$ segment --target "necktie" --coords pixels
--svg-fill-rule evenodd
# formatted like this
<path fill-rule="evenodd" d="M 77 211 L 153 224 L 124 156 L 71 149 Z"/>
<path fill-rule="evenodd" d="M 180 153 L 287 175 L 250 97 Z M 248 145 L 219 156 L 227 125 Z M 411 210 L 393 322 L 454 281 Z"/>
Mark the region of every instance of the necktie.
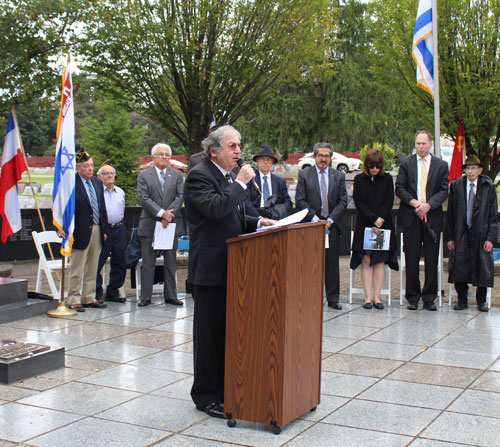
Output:
<path fill-rule="evenodd" d="M 427 170 L 425 160 L 425 158 L 420 158 L 421 164 L 421 173 L 420 177 L 421 181 L 421 202 L 424 203 L 426 202 L 426 195 L 427 175 Z"/>
<path fill-rule="evenodd" d="M 160 172 L 160 182 L 162 190 L 163 191 L 164 191 L 165 179 L 165 172 L 166 171 L 162 170 Z"/>
<path fill-rule="evenodd" d="M 267 201 L 270 195 L 268 180 L 267 176 L 264 176 L 263 179 L 264 179 L 263 190 L 263 197 L 264 203 Z"/>
<path fill-rule="evenodd" d="M 227 173 L 226 172 L 225 177 L 228 183 L 231 183 L 229 184 L 233 183 L 232 180 L 232 179 L 229 173 Z"/>
<path fill-rule="evenodd" d="M 324 217 L 328 217 L 329 212 L 328 207 L 328 198 L 326 184 L 325 175 L 326 175 L 325 171 L 321 171 L 320 175 L 321 179 L 321 184 L 320 182 L 321 190 L 321 216 Z"/>
<path fill-rule="evenodd" d="M 467 203 L 467 224 L 468 228 L 471 228 L 472 224 L 472 218 L 474 202 L 475 198 L 474 183 L 470 183 L 470 188 L 469 195 Z"/>
<path fill-rule="evenodd" d="M 98 224 L 99 222 L 99 211 L 97 201 L 94 190 L 90 182 L 90 180 L 87 180 L 87 184 L 89 189 L 91 205 L 93 213 L 93 220 L 94 224 Z"/>

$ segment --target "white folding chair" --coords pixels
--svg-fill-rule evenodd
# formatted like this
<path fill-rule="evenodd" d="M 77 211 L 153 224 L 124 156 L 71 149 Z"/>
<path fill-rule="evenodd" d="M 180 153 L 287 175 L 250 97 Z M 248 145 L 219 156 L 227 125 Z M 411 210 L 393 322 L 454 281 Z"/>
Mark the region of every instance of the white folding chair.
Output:
<path fill-rule="evenodd" d="M 361 294 L 364 298 L 364 287 L 355 287 L 356 281 L 356 271 L 360 270 L 362 266 L 359 266 L 356 270 L 349 269 L 350 273 L 349 280 L 349 303 L 352 304 L 352 298 L 354 294 Z M 384 282 L 383 286 L 381 290 L 381 296 L 386 296 L 389 307 L 391 304 L 391 272 L 389 266 L 386 264 L 384 267 Z M 354 234 L 351 230 L 351 248 Z"/>
<path fill-rule="evenodd" d="M 400 238 L 400 305 L 404 304 L 403 303 L 403 297 L 405 293 L 405 288 L 406 286 L 405 281 L 406 269 L 403 238 L 403 233 L 401 233 Z M 438 287 L 437 294 L 439 302 L 439 306 L 443 305 L 442 304 L 442 282 L 443 260 L 443 238 L 441 233 L 440 236 L 439 246 L 438 265 Z M 425 261 L 421 257 L 419 264 L 419 269 L 425 266 Z"/>
<path fill-rule="evenodd" d="M 457 297 L 457 294 L 453 284 L 449 282 L 449 298 L 448 303 L 450 307 L 452 303 L 452 295 Z M 487 289 L 486 299 L 488 308 L 491 308 L 491 289 L 489 286 Z M 469 289 L 468 298 L 473 295 L 473 290 Z"/>
<path fill-rule="evenodd" d="M 57 271 L 61 271 L 62 267 L 62 259 L 48 260 L 46 257 L 43 246 L 48 243 L 55 244 L 52 248 L 52 252 L 56 253 L 59 249 L 62 239 L 57 235 L 56 231 L 50 231 L 40 232 L 32 231 L 32 235 L 39 257 L 36 285 L 35 292 L 41 292 L 42 274 L 44 273 L 48 282 L 51 293 L 54 299 L 60 299 L 60 292 L 54 280 L 52 273 Z M 65 267 L 69 267 L 69 262 L 67 262 Z"/>

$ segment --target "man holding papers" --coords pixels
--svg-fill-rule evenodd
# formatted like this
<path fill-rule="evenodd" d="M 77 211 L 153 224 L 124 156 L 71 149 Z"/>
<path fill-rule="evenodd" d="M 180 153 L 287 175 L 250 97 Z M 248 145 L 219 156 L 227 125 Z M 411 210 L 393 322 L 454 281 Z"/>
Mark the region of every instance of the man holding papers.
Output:
<path fill-rule="evenodd" d="M 153 248 L 153 243 L 157 221 L 168 233 L 168 227 L 175 224 L 175 218 L 179 215 L 183 200 L 183 176 L 179 171 L 168 167 L 171 155 L 171 149 L 168 145 L 160 143 L 154 146 L 151 152 L 154 164 L 152 167 L 140 172 L 138 176 L 137 185 L 139 200 L 142 207 L 138 229 L 138 233 L 141 243 L 141 250 L 143 263 L 141 274 L 141 296 L 138 306 L 146 306 L 151 304 L 151 300 L 157 252 Z M 178 300 L 175 275 L 176 261 L 177 238 L 174 237 L 172 248 L 164 251 L 164 299 L 166 304 L 183 305 L 182 301 Z"/>

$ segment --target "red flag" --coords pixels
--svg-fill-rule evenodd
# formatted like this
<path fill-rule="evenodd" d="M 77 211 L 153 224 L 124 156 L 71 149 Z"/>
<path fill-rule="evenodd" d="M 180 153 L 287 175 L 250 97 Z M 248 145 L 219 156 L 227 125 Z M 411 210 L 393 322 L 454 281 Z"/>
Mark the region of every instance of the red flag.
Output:
<path fill-rule="evenodd" d="M 461 119 L 460 121 L 455 141 L 453 154 L 449 172 L 449 181 L 450 183 L 457 178 L 461 177 L 463 173 L 462 166 L 465 160 L 465 141 L 463 121 Z"/>
<path fill-rule="evenodd" d="M 11 112 L 9 120 L 2 158 L 2 164 L 0 180 L 0 214 L 2 217 L 2 230 L 1 237 L 2 243 L 6 242 L 8 237 L 21 229 L 21 216 L 17 188 L 17 183 L 21 178 L 22 172 L 27 171 L 27 167 L 22 153 L 20 140 L 19 129 L 13 112 Z"/>

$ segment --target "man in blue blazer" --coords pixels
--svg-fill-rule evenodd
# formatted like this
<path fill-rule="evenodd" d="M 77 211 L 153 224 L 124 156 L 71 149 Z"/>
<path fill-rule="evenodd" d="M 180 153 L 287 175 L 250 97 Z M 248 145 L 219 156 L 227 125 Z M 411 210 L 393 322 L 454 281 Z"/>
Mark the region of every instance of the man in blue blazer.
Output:
<path fill-rule="evenodd" d="M 283 178 L 271 173 L 271 168 L 273 164 L 278 162 L 278 160 L 269 146 L 263 146 L 253 158 L 258 166 L 258 171 L 255 180 L 260 189 L 261 193 L 249 185 L 249 195 L 252 206 L 248 211 L 249 214 L 259 216 L 258 208 L 263 206 L 270 196 L 278 196 L 277 204 L 283 204 L 284 217 L 289 214 L 293 207 L 293 204 L 289 195 L 286 183 Z"/>
<path fill-rule="evenodd" d="M 420 298 L 422 298 L 424 308 L 432 312 L 437 309 L 434 303 L 437 293 L 439 245 L 439 237 L 443 229 L 442 205 L 448 195 L 448 166 L 446 162 L 434 156 L 430 152 L 433 145 L 432 135 L 426 131 L 417 131 L 415 139 L 415 145 L 416 153 L 402 159 L 395 187 L 397 196 L 401 199 L 398 217 L 398 224 L 402 227 L 406 269 L 406 297 L 408 310 L 417 310 Z M 424 286 L 421 290 L 419 275 L 419 265 L 422 247 L 425 261 L 425 281 Z"/>
<path fill-rule="evenodd" d="M 72 249 L 70 260 L 70 268 L 68 290 L 66 302 L 69 308 L 83 313 L 86 307 L 101 308 L 107 307 L 107 305 L 96 300 L 96 282 L 98 262 L 103 242 L 109 231 L 103 191 L 103 184 L 97 177 L 93 176 L 94 165 L 92 157 L 85 151 L 80 151 L 76 154 L 75 195 L 75 224 Z M 65 237 L 63 230 L 58 230 L 59 237 Z"/>
<path fill-rule="evenodd" d="M 330 167 L 333 148 L 329 143 L 322 142 L 314 144 L 315 167 L 304 169 L 299 172 L 296 194 L 296 204 L 297 210 L 308 209 L 308 213 L 304 221 L 313 221 L 324 220 L 329 234 L 328 245 L 325 255 L 325 287 L 328 306 L 341 311 L 342 307 L 339 303 L 340 286 L 339 265 L 339 251 L 340 239 L 344 234 L 343 215 L 347 207 L 347 193 L 344 174 Z"/>

